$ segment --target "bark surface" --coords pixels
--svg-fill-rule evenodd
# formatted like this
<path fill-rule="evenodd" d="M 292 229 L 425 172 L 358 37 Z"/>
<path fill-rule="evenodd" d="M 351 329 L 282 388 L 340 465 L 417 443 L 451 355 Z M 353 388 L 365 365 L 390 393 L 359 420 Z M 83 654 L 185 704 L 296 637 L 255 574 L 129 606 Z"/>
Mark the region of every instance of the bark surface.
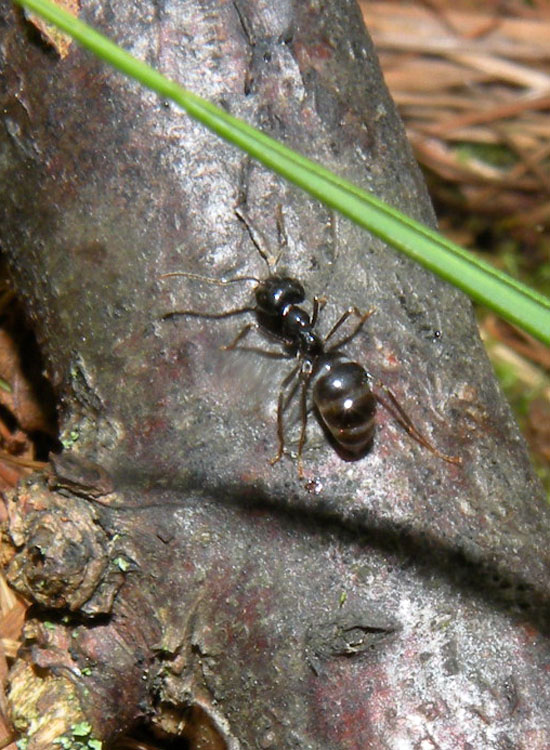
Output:
<path fill-rule="evenodd" d="M 28 478 L 9 501 L 10 533 L 18 551 L 9 573 L 12 584 L 36 604 L 11 678 L 13 715 L 28 738 L 28 750 L 48 748 L 56 738 L 109 741 L 141 720 L 189 737 L 194 747 L 333 749 L 542 750 L 550 746 L 549 623 L 548 591 L 550 514 L 479 340 L 470 304 L 460 293 L 270 174 L 193 122 L 74 46 L 61 59 L 17 9 L 3 1 L 0 25 L 1 103 L 1 243 L 38 336 L 59 401 L 65 449 L 47 472 Z M 166 74 L 432 226 L 432 209 L 354 2 L 233 0 L 102 3 L 85 0 L 81 16 Z M 220 278 L 267 275 L 267 267 L 235 208 L 246 214 L 256 239 L 275 257 L 284 239 L 276 221 L 280 205 L 286 238 L 279 266 L 304 282 L 309 296 L 327 296 L 318 329 L 326 332 L 349 305 L 377 310 L 345 350 L 392 390 L 419 428 L 443 451 L 461 456 L 462 465 L 449 465 L 412 440 L 385 409 L 379 409 L 374 446 L 360 461 L 343 461 L 311 417 L 301 481 L 291 456 L 270 467 L 277 445 L 275 412 L 280 383 L 294 364 L 258 353 L 267 344 L 252 334 L 245 341 L 253 350 L 221 351 L 247 319 L 162 318 L 176 308 L 216 312 L 252 303 L 253 284 L 222 286 L 159 276 L 178 270 Z M 299 424 L 291 407 L 287 416 L 287 446 L 295 450 Z M 90 734 L 78 739 L 82 719 L 91 723 Z"/>

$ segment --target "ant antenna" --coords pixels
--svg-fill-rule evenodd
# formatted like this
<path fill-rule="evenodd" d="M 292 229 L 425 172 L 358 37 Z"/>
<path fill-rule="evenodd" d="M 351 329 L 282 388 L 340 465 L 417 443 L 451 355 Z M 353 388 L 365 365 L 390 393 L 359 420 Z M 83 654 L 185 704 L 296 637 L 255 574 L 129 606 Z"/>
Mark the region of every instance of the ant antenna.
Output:
<path fill-rule="evenodd" d="M 227 279 L 218 279 L 189 272 L 179 271 L 181 272 L 173 272 L 162 274 L 158 277 L 162 279 L 165 278 L 181 276 L 197 280 L 215 284 L 221 286 L 225 286 L 235 282 L 251 281 L 260 284 L 261 280 L 256 277 L 250 276 L 239 276 Z"/>

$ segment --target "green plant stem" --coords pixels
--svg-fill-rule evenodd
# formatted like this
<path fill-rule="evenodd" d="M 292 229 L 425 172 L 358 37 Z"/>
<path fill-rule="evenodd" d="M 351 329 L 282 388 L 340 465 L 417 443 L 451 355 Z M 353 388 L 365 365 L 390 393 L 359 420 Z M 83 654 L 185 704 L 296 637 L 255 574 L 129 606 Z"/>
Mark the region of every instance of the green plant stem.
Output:
<path fill-rule="evenodd" d="M 372 195 L 335 175 L 318 164 L 297 153 L 170 80 L 148 65 L 134 58 L 108 39 L 48 0 L 16 0 L 67 33 L 104 60 L 165 98 L 174 101 L 191 116 L 222 137 L 327 205 L 331 207 L 461 289 L 471 297 L 550 345 L 550 300 L 481 260 L 431 229 L 404 215 Z"/>

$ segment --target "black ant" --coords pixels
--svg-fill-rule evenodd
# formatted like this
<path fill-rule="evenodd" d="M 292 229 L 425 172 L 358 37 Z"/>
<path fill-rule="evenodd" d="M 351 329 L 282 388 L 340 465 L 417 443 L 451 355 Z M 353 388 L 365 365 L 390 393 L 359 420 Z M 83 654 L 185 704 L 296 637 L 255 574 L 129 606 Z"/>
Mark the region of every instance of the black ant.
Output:
<path fill-rule="evenodd" d="M 324 298 L 314 297 L 311 317 L 300 305 L 307 299 L 303 285 L 295 278 L 274 273 L 279 257 L 273 264 L 243 213 L 237 210 L 237 215 L 244 222 L 255 245 L 268 266 L 271 275 L 262 280 L 252 276 L 241 276 L 223 280 L 186 272 L 164 273 L 161 278 L 182 276 L 223 286 L 238 282 L 251 281 L 255 283 L 255 305 L 214 313 L 184 310 L 167 313 L 164 318 L 180 315 L 217 319 L 248 313 L 254 313 L 256 320 L 245 325 L 230 344 L 221 349 L 232 350 L 254 327 L 283 342 L 286 356 L 298 358 L 298 363 L 284 379 L 280 387 L 277 410 L 278 452 L 269 463 L 274 464 L 283 457 L 285 445 L 283 415 L 286 407 L 300 385 L 301 428 L 297 454 L 299 476 L 303 476 L 302 455 L 306 439 L 307 417 L 307 396 L 311 388 L 313 404 L 321 423 L 337 451 L 343 458 L 358 459 L 365 455 L 371 445 L 375 428 L 375 417 L 377 401 L 392 411 L 385 400 L 371 389 L 371 377 L 365 369 L 338 350 L 356 336 L 374 309 L 362 313 L 355 305 L 344 312 L 325 337 L 321 338 L 315 330 L 319 312 L 325 304 Z M 441 452 L 418 431 L 389 388 L 382 386 L 395 411 L 394 415 L 411 437 L 441 459 L 459 465 L 462 459 Z M 351 315 L 358 319 L 352 332 L 335 344 L 327 348 L 327 343 Z M 297 382 L 286 400 L 285 391 L 296 377 Z"/>

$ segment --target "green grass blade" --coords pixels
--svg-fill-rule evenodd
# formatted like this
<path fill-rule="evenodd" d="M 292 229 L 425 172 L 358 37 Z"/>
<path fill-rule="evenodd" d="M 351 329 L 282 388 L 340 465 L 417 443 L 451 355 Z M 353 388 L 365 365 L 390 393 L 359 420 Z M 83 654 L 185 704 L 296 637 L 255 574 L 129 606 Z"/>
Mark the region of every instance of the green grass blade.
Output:
<path fill-rule="evenodd" d="M 355 222 L 461 289 L 476 300 L 550 345 L 550 300 L 498 270 L 443 237 L 433 230 L 402 214 L 372 195 L 335 175 L 318 164 L 295 152 L 209 102 L 184 89 L 146 64 L 134 58 L 108 39 L 48 0 L 15 0 L 67 33 L 104 60 L 165 98 L 173 100 L 191 116 L 228 141 L 238 146 L 265 165 Z"/>

